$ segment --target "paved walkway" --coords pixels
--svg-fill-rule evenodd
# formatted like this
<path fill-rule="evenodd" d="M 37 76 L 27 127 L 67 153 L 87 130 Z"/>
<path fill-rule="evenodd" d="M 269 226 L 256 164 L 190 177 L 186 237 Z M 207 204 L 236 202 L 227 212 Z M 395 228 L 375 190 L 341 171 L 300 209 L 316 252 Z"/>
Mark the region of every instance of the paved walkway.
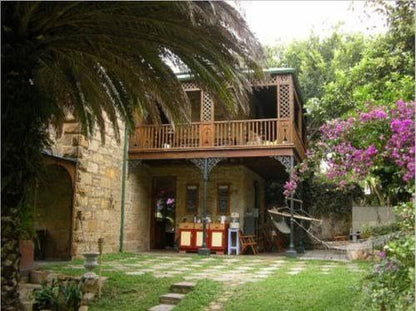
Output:
<path fill-rule="evenodd" d="M 224 310 L 224 306 L 228 300 L 238 288 L 238 286 L 249 282 L 257 282 L 269 277 L 277 277 L 283 273 L 295 277 L 312 269 L 316 273 L 322 275 L 329 275 L 333 269 L 344 269 L 351 273 L 362 273 L 363 271 L 358 264 L 346 260 L 345 254 L 335 252 L 315 250 L 300 254 L 297 259 L 290 259 L 281 254 L 265 254 L 254 256 L 215 256 L 204 257 L 194 254 L 183 254 L 164 252 L 153 252 L 136 254 L 122 259 L 112 260 L 103 260 L 102 271 L 112 271 L 124 273 L 133 277 L 149 273 L 158 278 L 179 277 L 186 281 L 195 282 L 204 279 L 209 279 L 224 283 L 223 291 L 220 297 L 206 308 L 207 311 Z M 65 266 L 68 268 L 84 270 L 82 263 L 76 264 L 67 262 Z M 47 264 L 39 261 L 38 265 Z"/>
<path fill-rule="evenodd" d="M 118 271 L 123 272 L 127 275 L 136 276 L 142 275 L 146 273 L 151 273 L 154 277 L 161 278 L 178 276 L 187 281 L 197 281 L 205 278 L 226 283 L 230 286 L 235 286 L 250 282 L 256 282 L 260 280 L 271 276 L 281 270 L 290 275 L 294 275 L 302 273 L 307 267 L 308 259 L 321 259 L 315 252 L 313 257 L 306 254 L 298 260 L 290 260 L 282 256 L 217 256 L 203 257 L 193 254 L 155 253 L 143 253 L 135 257 L 128 258 L 117 260 L 103 262 L 102 271 Z M 353 272 L 360 272 L 359 267 L 353 263 L 336 261 L 329 261 L 318 264 L 321 274 L 328 274 L 331 269 L 339 267 L 346 267 Z M 71 264 L 67 267 L 75 269 L 84 269 L 82 264 Z M 314 266 L 316 269 L 316 262 Z"/>

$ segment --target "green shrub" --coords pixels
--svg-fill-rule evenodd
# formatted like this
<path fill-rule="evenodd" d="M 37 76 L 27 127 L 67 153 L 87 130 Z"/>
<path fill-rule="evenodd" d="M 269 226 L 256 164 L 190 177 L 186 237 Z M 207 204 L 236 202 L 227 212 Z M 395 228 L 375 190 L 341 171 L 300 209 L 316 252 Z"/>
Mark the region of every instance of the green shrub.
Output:
<path fill-rule="evenodd" d="M 34 291 L 35 305 L 35 310 L 39 310 L 48 309 L 54 311 L 77 311 L 81 305 L 82 295 L 81 287 L 81 283 L 72 279 L 71 281 L 54 281 L 48 286 L 46 282 L 42 284 L 42 288 Z"/>
<path fill-rule="evenodd" d="M 412 289 L 413 280 L 410 276 L 410 272 L 408 268 L 395 258 L 389 258 L 385 256 L 385 253 L 381 253 L 383 258 L 379 264 L 375 265 L 373 271 L 364 278 L 362 288 L 366 296 L 366 300 L 374 309 L 387 310 L 413 310 L 414 295 Z"/>
<path fill-rule="evenodd" d="M 364 237 L 372 237 L 384 235 L 396 232 L 400 229 L 399 224 L 395 223 L 379 226 L 374 226 L 364 225 L 361 234 Z"/>
<path fill-rule="evenodd" d="M 414 225 L 415 219 L 413 205 L 412 201 L 401 204 L 395 208 L 398 221 L 397 225 L 399 230 L 400 235 L 391 240 L 384 248 L 385 252 L 380 253 L 381 260 L 380 264 L 376 264 L 372 272 L 363 279 L 362 289 L 365 294 L 367 303 L 373 307 L 383 310 L 414 310 L 415 304 L 415 293 L 414 289 L 415 275 L 415 248 Z"/>

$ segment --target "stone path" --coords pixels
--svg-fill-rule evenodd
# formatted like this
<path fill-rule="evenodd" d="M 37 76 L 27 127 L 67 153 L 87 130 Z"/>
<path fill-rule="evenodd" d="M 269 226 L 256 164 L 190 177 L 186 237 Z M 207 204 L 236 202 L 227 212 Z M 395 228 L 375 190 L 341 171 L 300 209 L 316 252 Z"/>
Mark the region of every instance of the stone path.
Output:
<path fill-rule="evenodd" d="M 307 260 L 290 260 L 281 257 L 239 256 L 213 256 L 204 258 L 193 254 L 183 255 L 178 255 L 152 254 L 150 255 L 140 255 L 136 257 L 128 258 L 115 261 L 104 261 L 102 271 L 118 271 L 123 272 L 133 277 L 149 273 L 158 278 L 180 277 L 188 281 L 197 281 L 205 278 L 221 282 L 227 283 L 227 286 L 237 286 L 249 282 L 256 282 L 268 277 L 272 277 L 280 270 L 289 275 L 296 275 L 301 273 L 307 269 Z M 319 274 L 329 274 L 333 268 L 343 265 L 352 273 L 361 273 L 362 271 L 357 264 L 347 264 L 335 261 L 331 262 L 326 261 L 319 265 Z M 81 269 L 83 265 L 70 265 L 74 269 Z"/>
<path fill-rule="evenodd" d="M 350 273 L 364 273 L 357 263 L 336 260 L 328 261 L 304 260 L 307 258 L 299 258 L 294 260 L 279 256 L 217 256 L 203 257 L 193 254 L 173 254 L 145 253 L 122 259 L 110 261 L 104 260 L 101 271 L 115 271 L 124 273 L 131 277 L 140 277 L 145 274 L 150 274 L 157 278 L 180 278 L 186 282 L 197 282 L 203 279 L 208 279 L 224 283 L 223 291 L 220 297 L 205 309 L 209 311 L 223 310 L 229 298 L 239 286 L 249 282 L 258 282 L 267 278 L 286 276 L 297 277 L 312 268 L 319 275 L 330 275 L 332 270 L 341 268 Z M 161 305 L 155 306 L 155 310 L 170 310 L 173 306 L 168 304 L 163 299 L 168 299 L 173 297 L 165 297 L 160 301 Z M 72 264 L 67 267 L 74 269 L 83 269 L 82 264 Z"/>

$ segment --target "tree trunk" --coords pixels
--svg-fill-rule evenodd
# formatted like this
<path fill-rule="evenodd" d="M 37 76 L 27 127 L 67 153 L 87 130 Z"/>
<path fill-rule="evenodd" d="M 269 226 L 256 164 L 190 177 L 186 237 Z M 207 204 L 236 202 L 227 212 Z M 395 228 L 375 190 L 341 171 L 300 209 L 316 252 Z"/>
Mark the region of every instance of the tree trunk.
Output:
<path fill-rule="evenodd" d="M 20 277 L 19 268 L 20 261 L 19 242 L 18 233 L 17 235 L 18 220 L 15 216 L 18 214 L 16 209 L 11 215 L 1 217 L 1 262 L 1 268 L 2 272 L 1 279 L 1 310 L 19 310 L 20 308 L 18 285 Z"/>
<path fill-rule="evenodd" d="M 2 271 L 1 280 L 1 310 L 20 310 L 18 286 L 20 273 L 19 268 L 20 261 L 19 240 L 22 233 L 26 233 L 33 225 L 30 221 L 31 203 L 28 196 L 42 167 L 42 151 L 48 144 L 48 134 L 45 127 L 49 124 L 47 116 L 48 102 L 41 96 L 36 88 L 30 83 L 30 79 L 24 74 L 17 74 L 18 70 L 9 70 L 7 75 L 2 71 L 2 95 L 1 120 L 2 124 L 1 139 L 2 146 L 1 151 L 2 184 L 1 195 L 1 267 Z M 25 220 L 22 224 L 23 215 Z"/>

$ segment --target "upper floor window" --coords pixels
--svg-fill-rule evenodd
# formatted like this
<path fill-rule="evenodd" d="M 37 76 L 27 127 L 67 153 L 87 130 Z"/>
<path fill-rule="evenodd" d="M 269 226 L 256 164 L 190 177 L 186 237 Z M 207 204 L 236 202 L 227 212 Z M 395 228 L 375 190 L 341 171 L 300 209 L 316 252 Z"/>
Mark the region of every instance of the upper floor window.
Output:
<path fill-rule="evenodd" d="M 187 91 L 186 93 L 190 101 L 191 105 L 191 122 L 200 122 L 201 118 L 200 116 L 201 114 L 201 100 L 202 100 L 201 96 L 201 92 L 200 90 L 196 90 L 194 91 Z"/>
<path fill-rule="evenodd" d="M 268 87 L 256 88 L 253 89 L 253 99 L 252 99 L 254 111 L 253 112 L 255 119 L 273 119 L 277 118 L 277 86 L 266 86 Z"/>

